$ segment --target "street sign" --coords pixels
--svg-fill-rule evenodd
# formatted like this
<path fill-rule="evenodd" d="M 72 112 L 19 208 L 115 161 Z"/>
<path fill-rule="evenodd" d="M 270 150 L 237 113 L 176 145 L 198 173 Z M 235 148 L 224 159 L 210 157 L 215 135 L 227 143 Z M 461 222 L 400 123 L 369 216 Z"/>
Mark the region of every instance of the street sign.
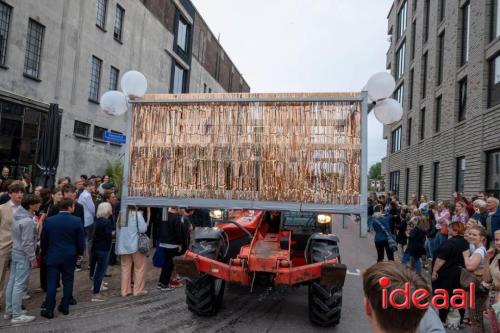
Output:
<path fill-rule="evenodd" d="M 124 144 L 126 143 L 126 136 L 122 134 L 118 133 L 114 133 L 109 131 L 104 131 L 103 138 L 103 140 L 107 141 L 111 143 Z"/>

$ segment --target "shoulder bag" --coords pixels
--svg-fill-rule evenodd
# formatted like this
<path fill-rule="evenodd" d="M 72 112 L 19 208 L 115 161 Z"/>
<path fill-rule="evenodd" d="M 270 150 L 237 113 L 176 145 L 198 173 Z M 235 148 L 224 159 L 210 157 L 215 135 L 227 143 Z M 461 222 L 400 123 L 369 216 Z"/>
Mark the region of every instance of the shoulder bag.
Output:
<path fill-rule="evenodd" d="M 136 223 L 138 235 L 138 252 L 147 255 L 149 254 L 150 246 L 150 241 L 148 237 L 145 233 L 140 233 L 139 229 L 138 223 L 139 224 L 138 214 L 136 210 Z"/>

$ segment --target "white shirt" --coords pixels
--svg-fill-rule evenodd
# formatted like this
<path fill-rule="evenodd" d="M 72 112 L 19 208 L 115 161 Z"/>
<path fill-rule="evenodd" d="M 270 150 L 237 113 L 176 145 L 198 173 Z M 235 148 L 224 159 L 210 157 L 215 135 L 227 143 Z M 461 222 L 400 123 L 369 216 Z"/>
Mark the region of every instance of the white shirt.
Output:
<path fill-rule="evenodd" d="M 9 200 L 9 202 L 12 208 L 12 216 L 14 216 L 14 215 L 17 211 L 19 209 L 20 205 L 16 205 L 11 201 L 13 200 Z"/>
<path fill-rule="evenodd" d="M 92 195 L 86 190 L 84 190 L 78 199 L 78 203 L 79 203 L 83 206 L 84 210 L 84 226 L 87 227 L 93 224 L 96 211 L 94 203 L 92 199 Z"/>

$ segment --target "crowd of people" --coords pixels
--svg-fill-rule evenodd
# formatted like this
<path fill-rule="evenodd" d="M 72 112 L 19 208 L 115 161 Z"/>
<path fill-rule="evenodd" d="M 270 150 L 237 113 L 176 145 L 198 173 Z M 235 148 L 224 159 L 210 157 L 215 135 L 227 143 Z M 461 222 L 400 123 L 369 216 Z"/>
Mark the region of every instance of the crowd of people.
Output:
<path fill-rule="evenodd" d="M 157 287 L 164 292 L 183 285 L 174 272 L 173 257 L 184 252 L 189 244 L 189 234 L 195 226 L 210 226 L 209 212 L 169 208 L 167 215 L 160 209 L 145 207 L 135 207 L 127 210 L 127 223 L 121 223 L 117 189 L 110 176 L 106 175 L 102 177 L 81 175 L 74 183 L 69 177 L 60 178 L 52 189 L 32 185 L 29 175 L 24 175 L 19 179 L 11 179 L 9 167 L 3 167 L 0 179 L 0 307 L 4 308 L 4 319 L 9 319 L 14 324 L 30 322 L 37 318 L 23 307 L 23 300 L 29 297 L 28 286 L 33 268 L 40 268 L 40 290 L 46 294 L 40 313 L 42 317 L 53 318 L 56 307 L 56 293 L 62 285 L 62 299 L 57 307 L 57 311 L 67 316 L 70 306 L 78 303 L 73 294 L 75 273 L 88 269 L 92 293 L 91 300 L 96 303 L 107 300 L 102 292 L 107 290 L 107 284 L 104 279 L 107 275 L 108 265 L 121 264 L 121 296 L 139 296 L 147 293 L 145 286 L 146 264 L 149 248 L 141 250 L 140 241 L 141 235 L 148 235 L 156 248 L 155 256 L 161 271 Z"/>
<path fill-rule="evenodd" d="M 498 198 L 481 193 L 469 198 L 460 193 L 454 193 L 452 200 L 435 202 L 427 200 L 425 194 L 418 198 L 414 195 L 406 204 L 400 203 L 397 196 L 389 193 L 378 196 L 372 194 L 368 200 L 368 229 L 375 233 L 374 240 L 377 253 L 377 262 L 382 262 L 385 255 L 389 261 L 394 261 L 396 251 L 399 255 L 401 264 L 406 265 L 417 273 L 429 277 L 433 291 L 444 288 L 451 296 L 456 288 L 469 289 L 464 284 L 467 278 L 477 284 L 475 295 L 476 307 L 471 309 L 460 309 L 460 326 L 471 325 L 472 332 L 485 332 L 484 314 L 488 315 L 491 328 L 498 331 L 497 315 L 499 314 L 500 303 L 500 273 L 498 263 L 500 259 L 500 211 Z M 439 317 L 444 325 L 452 314 L 453 310 L 439 309 Z"/>

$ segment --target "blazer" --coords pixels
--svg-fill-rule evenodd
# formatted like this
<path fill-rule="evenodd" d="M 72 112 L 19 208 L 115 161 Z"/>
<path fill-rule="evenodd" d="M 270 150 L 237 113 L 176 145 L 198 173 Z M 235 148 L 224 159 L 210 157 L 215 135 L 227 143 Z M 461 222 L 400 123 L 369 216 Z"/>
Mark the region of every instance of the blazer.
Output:
<path fill-rule="evenodd" d="M 11 201 L 8 201 L 7 203 L 0 205 L 0 256 L 5 256 L 10 257 L 12 248 L 12 243 L 11 232 L 13 220 L 13 207 Z"/>
<path fill-rule="evenodd" d="M 45 219 L 43 226 L 41 237 L 41 248 L 46 257 L 46 264 L 48 265 L 61 264 L 68 261 L 77 259 L 77 256 L 83 255 L 85 246 L 84 231 L 80 219 L 72 215 L 68 212 L 61 212 L 56 215 Z"/>

